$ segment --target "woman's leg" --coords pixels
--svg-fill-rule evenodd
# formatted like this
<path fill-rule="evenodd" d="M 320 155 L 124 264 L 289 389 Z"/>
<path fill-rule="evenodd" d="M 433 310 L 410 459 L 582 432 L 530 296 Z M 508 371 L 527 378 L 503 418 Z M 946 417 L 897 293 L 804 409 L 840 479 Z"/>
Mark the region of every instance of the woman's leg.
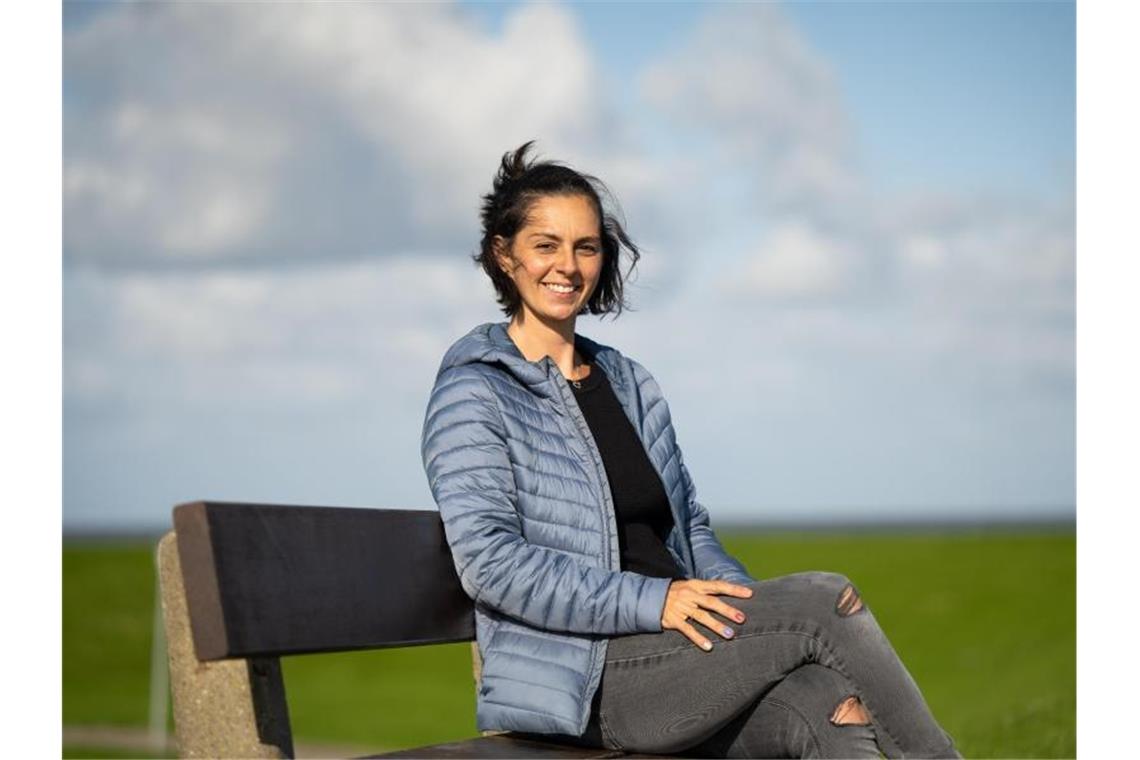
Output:
<path fill-rule="evenodd" d="M 880 750 L 867 714 L 845 702 L 853 692 L 855 686 L 839 672 L 813 662 L 795 669 L 762 697 L 709 739 L 686 750 L 686 754 L 698 757 L 753 758 L 880 758 Z M 848 709 L 836 712 L 836 705 L 848 704 Z"/>
<path fill-rule="evenodd" d="M 871 720 L 880 747 L 888 757 L 958 757 L 952 741 L 933 718 L 919 690 L 854 586 L 843 575 L 810 571 L 752 583 L 754 594 L 751 598 L 721 597 L 745 613 L 746 622 L 732 626 L 737 635 L 727 640 L 696 623 L 715 645 L 706 653 L 677 631 L 614 637 L 609 641 L 600 699 L 600 722 L 608 744 L 643 752 L 676 752 L 710 738 L 803 664 L 818 663 L 839 672 L 850 681 L 857 703 Z M 827 711 L 830 716 L 846 700 L 842 700 Z"/>

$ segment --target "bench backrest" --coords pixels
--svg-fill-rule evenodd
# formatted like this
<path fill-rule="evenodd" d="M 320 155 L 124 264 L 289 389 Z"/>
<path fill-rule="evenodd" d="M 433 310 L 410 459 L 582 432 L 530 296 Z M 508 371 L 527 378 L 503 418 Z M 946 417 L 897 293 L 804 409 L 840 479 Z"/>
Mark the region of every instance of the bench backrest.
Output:
<path fill-rule="evenodd" d="M 460 586 L 438 514 L 432 511 L 307 507 L 195 501 L 174 508 L 174 529 L 158 545 L 158 565 L 179 754 L 183 757 L 292 757 L 293 747 L 279 658 L 284 655 L 468 641 L 474 638 L 473 606 Z M 481 662 L 473 641 L 473 670 L 477 687 Z"/>
<path fill-rule="evenodd" d="M 198 502 L 175 507 L 174 522 L 197 654 L 202 661 L 236 657 L 271 656 L 468 641 L 474 638 L 472 602 L 460 585 L 437 511 L 335 508 Z"/>

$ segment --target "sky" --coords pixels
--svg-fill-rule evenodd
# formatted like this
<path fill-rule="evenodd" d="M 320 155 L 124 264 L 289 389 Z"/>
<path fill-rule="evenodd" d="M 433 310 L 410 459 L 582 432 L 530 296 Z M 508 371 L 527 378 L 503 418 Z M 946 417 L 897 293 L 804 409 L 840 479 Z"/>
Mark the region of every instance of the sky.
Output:
<path fill-rule="evenodd" d="M 478 323 L 502 320 L 487 280 L 468 260 L 478 243 L 478 204 L 503 153 L 532 138 L 541 153 L 601 177 L 619 200 L 627 229 L 644 252 L 628 292 L 635 307 L 615 320 L 582 317 L 576 330 L 641 361 L 662 385 L 698 496 L 716 523 L 1073 519 L 1075 490 L 1074 7 L 1071 3 L 889 3 L 574 4 L 526 3 L 64 4 L 63 169 L 64 530 L 152 529 L 167 526 L 173 505 L 196 499 L 432 509 L 418 451 L 423 412 L 443 351 Z"/>

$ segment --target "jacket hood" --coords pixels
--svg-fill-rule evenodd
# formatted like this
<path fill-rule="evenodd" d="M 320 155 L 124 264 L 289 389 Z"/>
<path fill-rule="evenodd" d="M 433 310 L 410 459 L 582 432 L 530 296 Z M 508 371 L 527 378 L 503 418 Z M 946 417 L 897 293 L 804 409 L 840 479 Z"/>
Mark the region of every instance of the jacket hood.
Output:
<path fill-rule="evenodd" d="M 553 383 L 560 370 L 548 355 L 535 362 L 527 361 L 507 332 L 507 322 L 489 322 L 477 326 L 454 343 L 444 355 L 436 377 L 453 367 L 477 363 L 492 364 L 514 376 L 520 383 L 538 395 L 545 397 L 551 397 L 558 393 Z M 624 382 L 624 374 L 620 370 L 621 354 L 616 349 L 596 342 L 575 332 L 575 346 L 587 362 L 596 362 L 603 370 L 612 383 L 620 385 Z"/>

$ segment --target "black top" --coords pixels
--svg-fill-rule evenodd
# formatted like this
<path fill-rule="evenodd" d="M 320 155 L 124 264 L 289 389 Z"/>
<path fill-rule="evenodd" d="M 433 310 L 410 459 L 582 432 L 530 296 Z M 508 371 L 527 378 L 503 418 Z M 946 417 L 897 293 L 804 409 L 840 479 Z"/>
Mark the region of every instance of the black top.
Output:
<path fill-rule="evenodd" d="M 622 408 L 601 368 L 596 363 L 591 365 L 591 373 L 579 382 L 581 387 L 570 384 L 600 452 L 613 498 L 618 528 L 621 563 L 621 569 L 649 576 L 685 579 L 686 575 L 666 548 L 665 541 L 674 524 L 669 502 L 661 480 L 649 459 L 643 444 Z"/>

